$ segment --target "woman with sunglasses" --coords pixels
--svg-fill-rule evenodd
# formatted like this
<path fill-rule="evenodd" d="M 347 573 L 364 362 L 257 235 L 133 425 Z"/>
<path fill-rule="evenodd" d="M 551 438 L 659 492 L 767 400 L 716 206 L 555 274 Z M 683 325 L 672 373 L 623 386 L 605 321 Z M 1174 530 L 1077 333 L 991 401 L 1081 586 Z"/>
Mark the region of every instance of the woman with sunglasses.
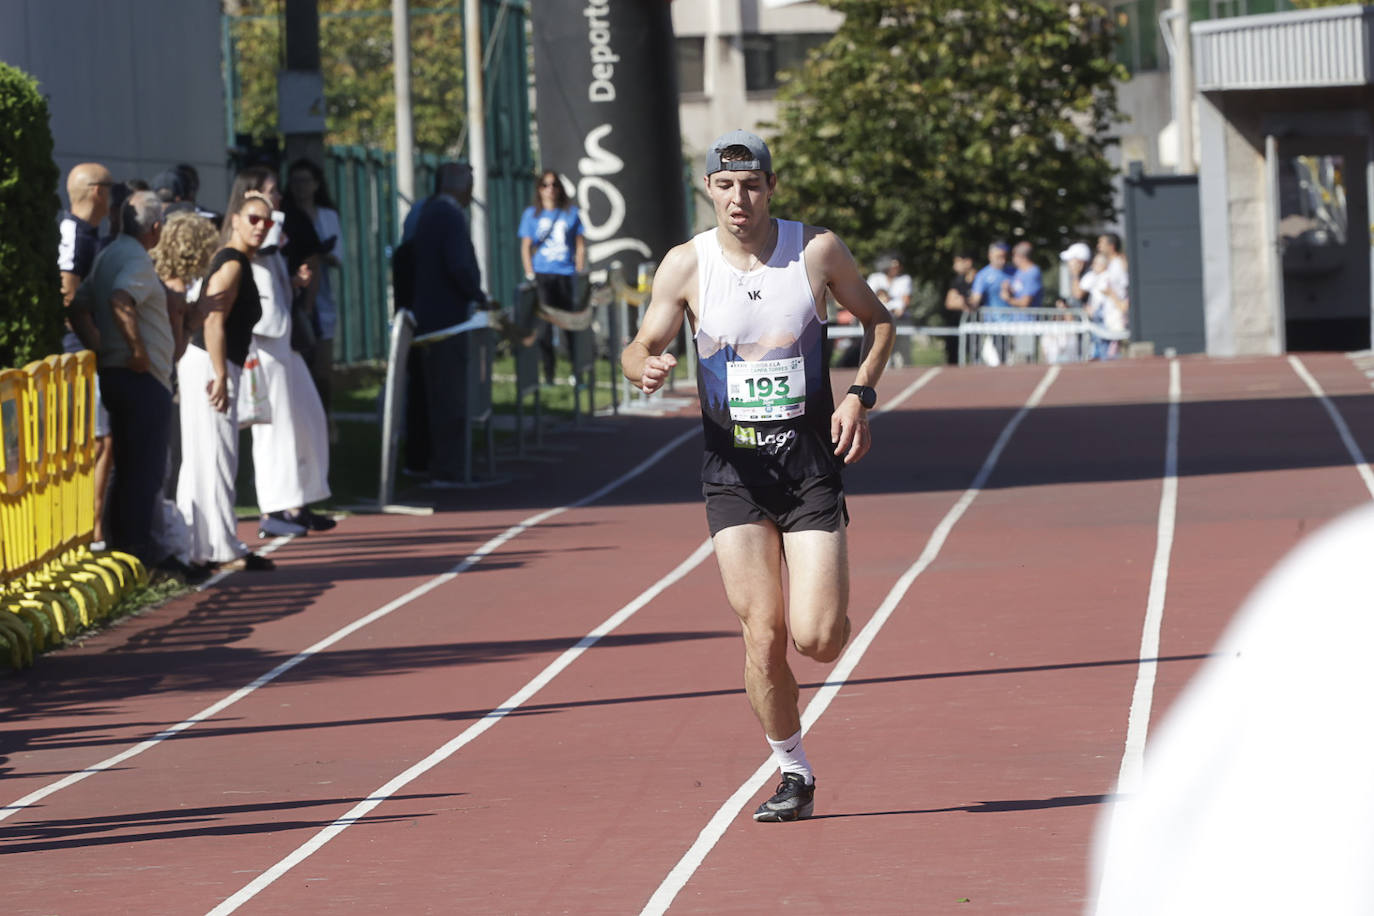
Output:
<path fill-rule="evenodd" d="M 176 500 L 190 531 L 189 564 L 198 568 L 241 561 L 242 569 L 258 571 L 274 569 L 273 561 L 249 551 L 236 534 L 235 497 L 239 433 L 235 398 L 261 307 L 251 263 L 274 224 L 271 202 L 260 192 L 241 193 L 226 215 L 219 249 L 211 259 L 194 312 L 200 323 L 178 365 L 182 456 Z"/>
<path fill-rule="evenodd" d="M 578 208 L 573 205 L 557 172 L 546 169 L 537 180 L 533 204 L 524 210 L 518 232 L 521 239 L 521 252 L 526 279 L 536 284 L 540 305 L 567 311 L 575 310 L 574 280 L 585 268 L 585 242 Z M 545 380 L 553 385 L 556 365 L 555 328 L 547 322 L 542 322 L 539 334 Z M 571 358 L 571 341 L 569 337 L 569 354 Z"/>

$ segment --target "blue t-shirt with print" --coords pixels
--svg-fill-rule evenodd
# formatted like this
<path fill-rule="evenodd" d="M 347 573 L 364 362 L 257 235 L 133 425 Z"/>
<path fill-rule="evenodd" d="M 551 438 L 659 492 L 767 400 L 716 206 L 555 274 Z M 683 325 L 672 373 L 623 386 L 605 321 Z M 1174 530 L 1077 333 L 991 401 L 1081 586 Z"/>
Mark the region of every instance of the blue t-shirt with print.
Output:
<path fill-rule="evenodd" d="M 1014 272 L 1010 265 L 1000 269 L 988 264 L 979 270 L 974 279 L 970 292 L 981 296 L 979 306 L 985 308 L 1009 308 L 1008 304 L 1002 297 L 1002 283 L 1013 278 Z"/>
<path fill-rule="evenodd" d="M 583 232 L 578 209 L 573 206 L 563 209 L 536 211 L 533 206 L 526 208 L 522 216 L 518 233 L 520 237 L 530 239 L 533 246 L 532 263 L 535 273 L 570 275 L 576 274 L 574 239 Z"/>
<path fill-rule="evenodd" d="M 1011 280 L 1011 292 L 1014 297 L 1019 298 L 1026 296 L 1030 296 L 1029 308 L 1041 308 L 1043 296 L 1042 273 L 1039 267 L 1031 265 L 1024 269 L 1017 269 L 1014 273 Z"/>

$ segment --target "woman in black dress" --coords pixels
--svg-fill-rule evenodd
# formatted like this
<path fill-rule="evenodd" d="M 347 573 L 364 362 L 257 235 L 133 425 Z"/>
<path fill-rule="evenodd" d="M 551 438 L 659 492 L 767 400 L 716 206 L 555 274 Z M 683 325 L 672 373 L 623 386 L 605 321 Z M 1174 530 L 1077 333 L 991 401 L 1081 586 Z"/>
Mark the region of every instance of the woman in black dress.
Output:
<path fill-rule="evenodd" d="M 240 205 L 226 216 L 222 237 L 223 246 L 213 257 L 195 309 L 201 320 L 178 366 L 183 459 L 178 480 L 177 502 L 191 532 L 190 561 L 192 565 L 240 564 L 246 570 L 271 570 L 273 561 L 249 551 L 236 534 L 235 495 L 239 433 L 236 405 L 243 369 L 252 340 L 252 328 L 261 316 L 261 304 L 249 262 L 273 227 L 272 206 L 265 194 L 253 190 L 242 196 Z"/>

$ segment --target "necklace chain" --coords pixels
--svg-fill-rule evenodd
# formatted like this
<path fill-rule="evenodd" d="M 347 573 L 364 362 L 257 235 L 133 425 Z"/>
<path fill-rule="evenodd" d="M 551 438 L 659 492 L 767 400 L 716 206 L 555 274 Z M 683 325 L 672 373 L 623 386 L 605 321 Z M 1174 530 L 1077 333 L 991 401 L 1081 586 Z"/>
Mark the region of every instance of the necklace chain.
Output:
<path fill-rule="evenodd" d="M 756 252 L 751 252 L 749 262 L 742 271 L 730 265 L 736 273 L 737 284 L 742 287 L 746 285 L 746 279 L 755 269 L 763 266 L 765 262 Z M 773 234 L 777 229 L 776 222 L 770 221 L 770 230 L 769 241 L 776 245 L 773 241 Z M 765 250 L 770 246 L 766 243 Z M 760 283 L 762 278 L 757 278 Z M 750 279 L 751 283 L 756 281 Z"/>

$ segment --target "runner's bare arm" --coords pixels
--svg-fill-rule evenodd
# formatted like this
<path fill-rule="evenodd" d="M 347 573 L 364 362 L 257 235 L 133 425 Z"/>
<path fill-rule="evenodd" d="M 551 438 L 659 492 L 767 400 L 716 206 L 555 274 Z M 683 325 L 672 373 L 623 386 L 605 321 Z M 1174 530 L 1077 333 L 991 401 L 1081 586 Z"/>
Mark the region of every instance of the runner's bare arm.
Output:
<path fill-rule="evenodd" d="M 878 299 L 868 285 L 847 247 L 835 234 L 827 230 L 808 228 L 806 255 L 808 267 L 816 266 L 839 305 L 854 315 L 864 328 L 861 362 L 855 380 L 856 385 L 876 387 L 891 354 L 895 338 L 895 330 L 890 312 Z M 842 456 L 846 464 L 857 462 L 872 447 L 865 410 L 856 395 L 847 394 L 840 399 L 831 418 L 831 430 L 836 456 Z"/>
<path fill-rule="evenodd" d="M 624 349 L 621 360 L 624 375 L 648 394 L 661 387 L 676 364 L 676 357 L 663 352 L 680 330 L 688 307 L 688 296 L 696 274 L 696 259 L 694 246 L 690 242 L 671 249 L 655 273 L 650 302 L 643 315 L 637 335 Z"/>

